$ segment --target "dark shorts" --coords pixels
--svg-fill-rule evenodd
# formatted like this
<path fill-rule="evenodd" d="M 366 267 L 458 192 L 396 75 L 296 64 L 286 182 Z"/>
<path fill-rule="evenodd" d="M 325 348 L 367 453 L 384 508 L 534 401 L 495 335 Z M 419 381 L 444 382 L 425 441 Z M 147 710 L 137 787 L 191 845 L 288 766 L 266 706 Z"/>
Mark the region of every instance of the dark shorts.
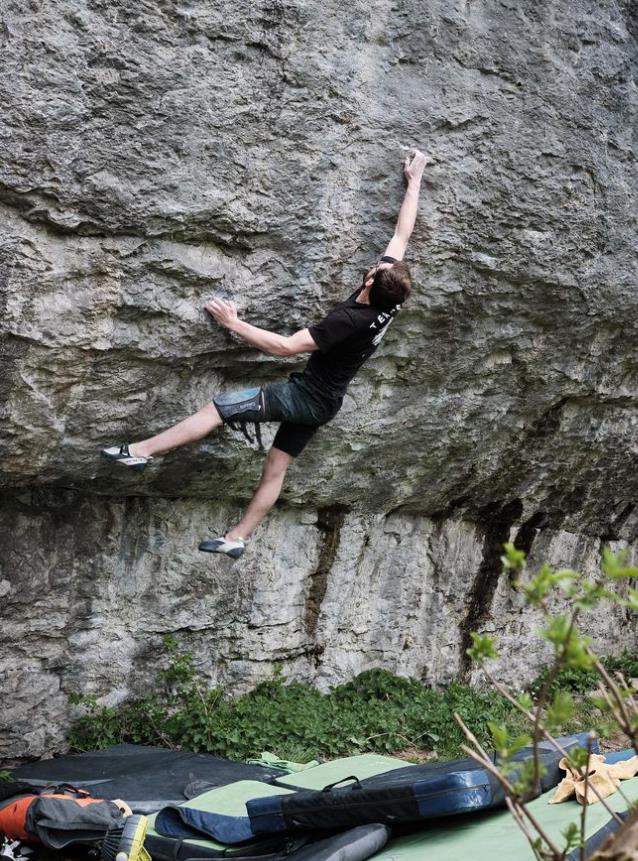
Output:
<path fill-rule="evenodd" d="M 239 392 L 225 393 L 212 399 L 225 422 L 239 422 L 256 423 L 277 421 L 281 423 L 273 442 L 272 446 L 296 458 L 321 426 L 335 417 L 343 400 L 323 397 L 309 386 L 302 374 L 294 373 L 286 382 L 270 384 L 260 388 L 250 389 Z M 238 402 L 236 408 L 229 402 L 234 400 Z M 244 395 L 252 395 L 243 400 Z"/>

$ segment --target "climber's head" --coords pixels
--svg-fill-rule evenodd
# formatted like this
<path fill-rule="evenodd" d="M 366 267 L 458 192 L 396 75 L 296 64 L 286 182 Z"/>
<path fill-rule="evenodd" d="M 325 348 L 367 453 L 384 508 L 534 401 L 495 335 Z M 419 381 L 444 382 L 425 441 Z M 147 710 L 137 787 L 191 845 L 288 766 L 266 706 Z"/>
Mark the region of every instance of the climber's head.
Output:
<path fill-rule="evenodd" d="M 395 263 L 382 262 L 371 268 L 364 276 L 364 289 L 371 305 L 383 311 L 389 311 L 397 305 L 401 304 L 407 300 L 411 291 L 411 276 L 407 266 L 402 260 Z"/>

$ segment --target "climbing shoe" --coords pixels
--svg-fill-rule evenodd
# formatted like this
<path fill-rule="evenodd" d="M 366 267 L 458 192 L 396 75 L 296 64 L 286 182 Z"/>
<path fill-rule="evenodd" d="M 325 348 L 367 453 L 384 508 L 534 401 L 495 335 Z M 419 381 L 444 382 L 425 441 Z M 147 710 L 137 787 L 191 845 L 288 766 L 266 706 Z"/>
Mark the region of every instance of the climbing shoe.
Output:
<path fill-rule="evenodd" d="M 123 444 L 120 446 L 115 446 L 102 449 L 102 456 L 111 462 L 116 463 L 139 470 L 143 470 L 152 458 L 136 456 L 132 455 L 129 450 L 128 444 Z"/>
<path fill-rule="evenodd" d="M 234 560 L 238 559 L 245 551 L 245 541 L 241 538 L 230 540 L 221 537 L 214 539 L 206 539 L 199 544 L 199 550 L 205 552 L 225 554 Z"/>

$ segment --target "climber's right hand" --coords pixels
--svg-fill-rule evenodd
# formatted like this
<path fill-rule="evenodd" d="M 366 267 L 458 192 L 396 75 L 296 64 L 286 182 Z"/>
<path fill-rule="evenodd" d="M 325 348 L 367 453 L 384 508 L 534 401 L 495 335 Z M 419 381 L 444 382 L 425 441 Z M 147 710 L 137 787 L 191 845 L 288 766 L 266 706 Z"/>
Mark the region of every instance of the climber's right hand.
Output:
<path fill-rule="evenodd" d="M 425 154 L 417 149 L 405 156 L 403 168 L 405 177 L 408 183 L 414 182 L 419 183 L 421 182 L 424 170 L 427 163 L 427 158 Z"/>

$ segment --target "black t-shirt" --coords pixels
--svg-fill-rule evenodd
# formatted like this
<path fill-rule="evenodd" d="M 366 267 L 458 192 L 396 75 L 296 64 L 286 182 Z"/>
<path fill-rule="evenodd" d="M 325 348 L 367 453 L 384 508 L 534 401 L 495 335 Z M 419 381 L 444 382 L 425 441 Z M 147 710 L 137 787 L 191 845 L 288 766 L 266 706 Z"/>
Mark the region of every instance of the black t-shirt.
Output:
<path fill-rule="evenodd" d="M 348 385 L 364 362 L 374 353 L 401 306 L 395 306 L 391 311 L 385 312 L 368 304 L 359 303 L 355 300 L 363 288 L 359 288 L 345 301 L 336 306 L 321 322 L 308 326 L 309 332 L 319 349 L 311 354 L 303 374 L 310 384 L 324 395 L 334 399 L 341 399 L 345 394 Z"/>

